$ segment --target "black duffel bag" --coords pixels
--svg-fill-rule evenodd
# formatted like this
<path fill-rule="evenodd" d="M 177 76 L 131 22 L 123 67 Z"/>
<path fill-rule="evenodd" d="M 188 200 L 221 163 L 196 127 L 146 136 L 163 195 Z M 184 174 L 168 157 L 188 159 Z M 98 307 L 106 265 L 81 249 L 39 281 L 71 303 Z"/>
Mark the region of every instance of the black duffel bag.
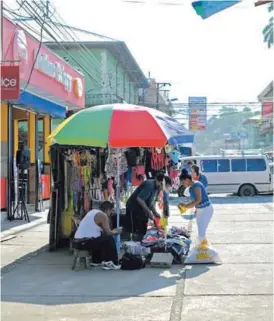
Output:
<path fill-rule="evenodd" d="M 135 270 L 144 268 L 146 264 L 145 260 L 142 256 L 138 255 L 134 255 L 129 253 L 125 253 L 119 262 L 120 265 L 122 270 Z"/>

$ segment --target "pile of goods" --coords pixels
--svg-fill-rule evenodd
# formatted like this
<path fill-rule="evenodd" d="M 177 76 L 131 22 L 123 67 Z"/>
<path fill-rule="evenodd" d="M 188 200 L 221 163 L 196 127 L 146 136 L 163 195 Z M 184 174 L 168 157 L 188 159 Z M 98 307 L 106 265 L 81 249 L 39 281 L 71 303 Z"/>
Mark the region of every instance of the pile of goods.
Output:
<path fill-rule="evenodd" d="M 179 228 L 173 226 L 166 232 L 166 222 L 163 218 L 158 222 L 157 227 L 150 226 L 146 234 L 141 242 L 137 242 L 131 241 L 123 243 L 122 247 L 125 253 L 120 262 L 122 269 L 131 270 L 143 268 L 146 264 L 153 263 L 153 257 L 158 255 L 159 253 L 164 254 L 168 254 L 168 261 L 171 257 L 171 263 L 176 264 L 181 264 L 188 253 L 191 244 L 190 237 L 190 233 L 183 227 Z"/>

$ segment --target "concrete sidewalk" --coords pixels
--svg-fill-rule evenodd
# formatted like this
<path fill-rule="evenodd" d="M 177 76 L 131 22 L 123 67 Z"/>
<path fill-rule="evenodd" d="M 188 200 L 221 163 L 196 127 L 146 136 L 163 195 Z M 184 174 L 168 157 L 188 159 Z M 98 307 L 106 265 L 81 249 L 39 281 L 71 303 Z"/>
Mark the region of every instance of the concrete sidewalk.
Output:
<path fill-rule="evenodd" d="M 241 202 L 214 198 L 215 215 L 209 229 L 209 238 L 225 263 L 220 266 L 210 266 L 202 265 L 189 267 L 175 266 L 168 270 L 147 268 L 135 271 L 102 271 L 99 267 L 88 271 L 84 270 L 77 272 L 71 270 L 72 257 L 65 250 L 51 253 L 44 250 L 48 240 L 48 225 L 44 224 L 20 234 L 15 238 L 2 243 L 2 316 L 4 321 L 14 321 L 18 319 L 34 321 L 44 320 L 129 321 L 137 320 L 150 321 L 194 321 L 256 321 L 272 321 L 272 307 L 273 293 L 272 266 L 273 260 L 272 243 L 273 221 L 272 200 L 269 196 L 262 204 L 261 198 L 253 198 L 251 202 L 241 198 Z M 187 225 L 189 221 L 183 221 L 173 205 L 171 213 L 170 225 Z M 17 259 L 25 254 L 24 260 Z"/>
<path fill-rule="evenodd" d="M 1 223 L 1 232 L 0 236 L 1 238 L 1 242 L 6 239 L 19 233 L 21 233 L 28 230 L 38 226 L 46 223 L 47 221 L 48 209 L 42 212 L 38 212 L 29 214 L 30 222 L 28 222 L 24 220 L 16 220 L 10 221 L 6 220 L 2 222 Z"/>

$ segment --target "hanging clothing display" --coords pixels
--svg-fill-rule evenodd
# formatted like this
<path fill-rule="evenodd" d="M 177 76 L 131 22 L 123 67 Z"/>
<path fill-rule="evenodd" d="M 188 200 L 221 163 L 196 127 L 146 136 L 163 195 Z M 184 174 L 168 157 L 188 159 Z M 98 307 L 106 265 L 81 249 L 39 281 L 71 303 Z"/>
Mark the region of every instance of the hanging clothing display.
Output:
<path fill-rule="evenodd" d="M 118 150 L 109 148 L 108 151 L 108 157 L 105 165 L 105 169 L 106 177 L 109 178 L 114 178 L 117 182 L 117 177 L 118 171 L 117 173 L 118 167 L 118 161 L 117 157 L 121 158 L 120 159 L 120 175 L 121 175 L 127 172 L 128 168 L 128 166 L 125 154 L 125 149 L 120 149 L 119 155 L 118 156 L 117 151 Z"/>

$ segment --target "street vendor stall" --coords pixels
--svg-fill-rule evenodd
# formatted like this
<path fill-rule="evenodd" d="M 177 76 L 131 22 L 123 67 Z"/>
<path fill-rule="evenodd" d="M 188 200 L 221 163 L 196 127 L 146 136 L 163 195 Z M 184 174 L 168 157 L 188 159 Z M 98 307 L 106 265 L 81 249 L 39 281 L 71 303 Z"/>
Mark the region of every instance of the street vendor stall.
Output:
<path fill-rule="evenodd" d="M 119 226 L 120 213 L 121 179 L 128 170 L 128 159 L 132 148 L 164 148 L 167 142 L 172 145 L 193 142 L 193 135 L 181 124 L 174 119 L 159 111 L 145 107 L 123 104 L 114 104 L 87 108 L 73 115 L 56 128 L 48 139 L 51 147 L 53 187 L 51 202 L 50 221 L 50 249 L 53 250 L 59 247 L 63 239 L 67 237 L 62 234 L 64 219 L 62 221 L 62 214 L 69 206 L 64 193 L 64 189 L 72 184 L 64 184 L 67 178 L 66 166 L 64 164 L 64 159 L 68 160 L 73 154 L 77 155 L 74 161 L 80 172 L 79 176 L 83 194 L 89 191 L 89 187 L 93 171 L 97 173 L 96 178 L 101 175 L 103 166 L 107 181 L 114 180 L 111 184 L 115 186 L 115 193 L 117 217 L 117 226 Z M 108 154 L 104 167 L 100 162 L 100 150 L 104 150 Z M 135 168 L 135 175 L 144 175 L 144 170 L 137 172 L 136 166 L 131 166 Z M 118 238 L 117 246 L 120 247 Z M 88 169 L 93 166 L 93 170 Z"/>

